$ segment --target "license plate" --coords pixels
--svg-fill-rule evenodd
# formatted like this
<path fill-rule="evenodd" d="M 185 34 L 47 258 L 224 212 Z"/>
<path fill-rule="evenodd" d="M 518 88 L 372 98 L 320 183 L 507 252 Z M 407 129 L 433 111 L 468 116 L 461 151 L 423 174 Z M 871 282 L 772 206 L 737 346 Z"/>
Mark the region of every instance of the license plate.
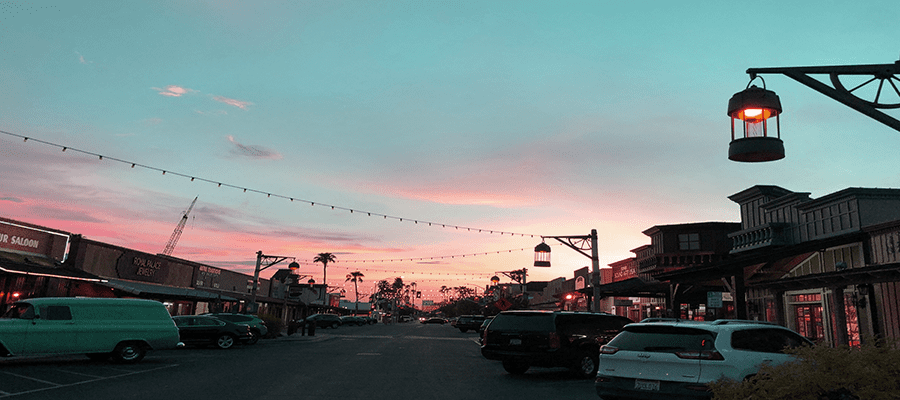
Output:
<path fill-rule="evenodd" d="M 656 381 L 642 380 L 639 379 L 635 381 L 635 390 L 657 391 L 661 390 L 660 389 L 660 382 Z"/>
<path fill-rule="evenodd" d="M 521 339 L 515 338 L 511 339 L 509 341 L 510 346 L 511 345 L 521 345 L 522 343 Z"/>

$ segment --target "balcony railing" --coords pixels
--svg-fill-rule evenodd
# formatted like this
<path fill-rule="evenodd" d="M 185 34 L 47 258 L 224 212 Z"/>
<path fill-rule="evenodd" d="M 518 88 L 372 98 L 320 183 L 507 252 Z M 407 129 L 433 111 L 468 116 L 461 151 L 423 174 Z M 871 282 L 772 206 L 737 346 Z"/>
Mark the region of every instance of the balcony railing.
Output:
<path fill-rule="evenodd" d="M 787 223 L 770 223 L 749 229 L 736 232 L 728 235 L 732 242 L 732 249 L 729 253 L 733 254 L 745 251 L 773 246 L 782 246 L 791 244 L 788 228 L 791 225 Z"/>

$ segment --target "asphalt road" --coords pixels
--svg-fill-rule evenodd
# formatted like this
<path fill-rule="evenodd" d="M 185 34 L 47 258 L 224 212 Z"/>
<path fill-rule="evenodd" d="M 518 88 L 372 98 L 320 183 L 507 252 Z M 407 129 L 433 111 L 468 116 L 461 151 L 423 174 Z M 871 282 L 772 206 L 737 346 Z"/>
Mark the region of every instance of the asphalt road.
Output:
<path fill-rule="evenodd" d="M 335 329 L 317 329 L 314 337 L 285 336 L 227 350 L 196 348 L 153 352 L 139 364 L 125 365 L 91 361 L 82 356 L 50 357 L 26 359 L 1 359 L 0 364 L 0 399 L 19 400 L 45 399 L 84 400 L 163 399 L 184 400 L 245 399 L 424 399 L 464 400 L 469 399 L 513 400 L 532 399 L 597 399 L 592 381 L 573 379 L 565 369 L 531 369 L 523 377 L 506 374 L 499 362 L 486 360 L 480 355 L 476 333 L 462 333 L 448 325 L 425 325 L 417 323 L 400 324 L 342 327 Z"/>

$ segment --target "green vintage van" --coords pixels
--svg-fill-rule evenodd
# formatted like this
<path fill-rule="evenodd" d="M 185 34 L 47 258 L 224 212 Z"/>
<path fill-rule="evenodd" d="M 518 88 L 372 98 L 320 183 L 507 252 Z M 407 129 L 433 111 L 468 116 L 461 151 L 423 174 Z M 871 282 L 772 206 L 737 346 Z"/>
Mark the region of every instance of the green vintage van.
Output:
<path fill-rule="evenodd" d="M 179 332 L 163 303 L 154 300 L 107 298 L 33 298 L 13 303 L 0 319 L 0 356 L 84 354 L 93 359 L 106 359 L 111 357 L 115 362 L 134 363 L 142 360 L 149 350 L 170 349 L 179 347 Z"/>

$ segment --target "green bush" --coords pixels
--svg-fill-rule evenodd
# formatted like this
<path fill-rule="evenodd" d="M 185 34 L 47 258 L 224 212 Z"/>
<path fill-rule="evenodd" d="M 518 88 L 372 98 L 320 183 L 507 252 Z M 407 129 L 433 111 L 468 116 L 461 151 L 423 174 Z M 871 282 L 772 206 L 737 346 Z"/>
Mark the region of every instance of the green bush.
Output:
<path fill-rule="evenodd" d="M 258 317 L 264 321 L 268 329 L 268 333 L 263 338 L 272 338 L 279 337 L 284 330 L 285 329 L 285 325 L 281 318 L 271 315 L 263 314 L 265 315 L 258 315 Z"/>
<path fill-rule="evenodd" d="M 755 377 L 739 382 L 723 379 L 710 384 L 714 400 L 750 399 L 759 400 L 820 400 L 824 399 L 861 400 L 900 399 L 900 345 L 895 341 L 870 341 L 858 347 L 842 346 L 834 348 L 824 345 L 799 348 L 789 351 L 797 356 L 797 361 L 775 366 L 764 365 Z"/>

